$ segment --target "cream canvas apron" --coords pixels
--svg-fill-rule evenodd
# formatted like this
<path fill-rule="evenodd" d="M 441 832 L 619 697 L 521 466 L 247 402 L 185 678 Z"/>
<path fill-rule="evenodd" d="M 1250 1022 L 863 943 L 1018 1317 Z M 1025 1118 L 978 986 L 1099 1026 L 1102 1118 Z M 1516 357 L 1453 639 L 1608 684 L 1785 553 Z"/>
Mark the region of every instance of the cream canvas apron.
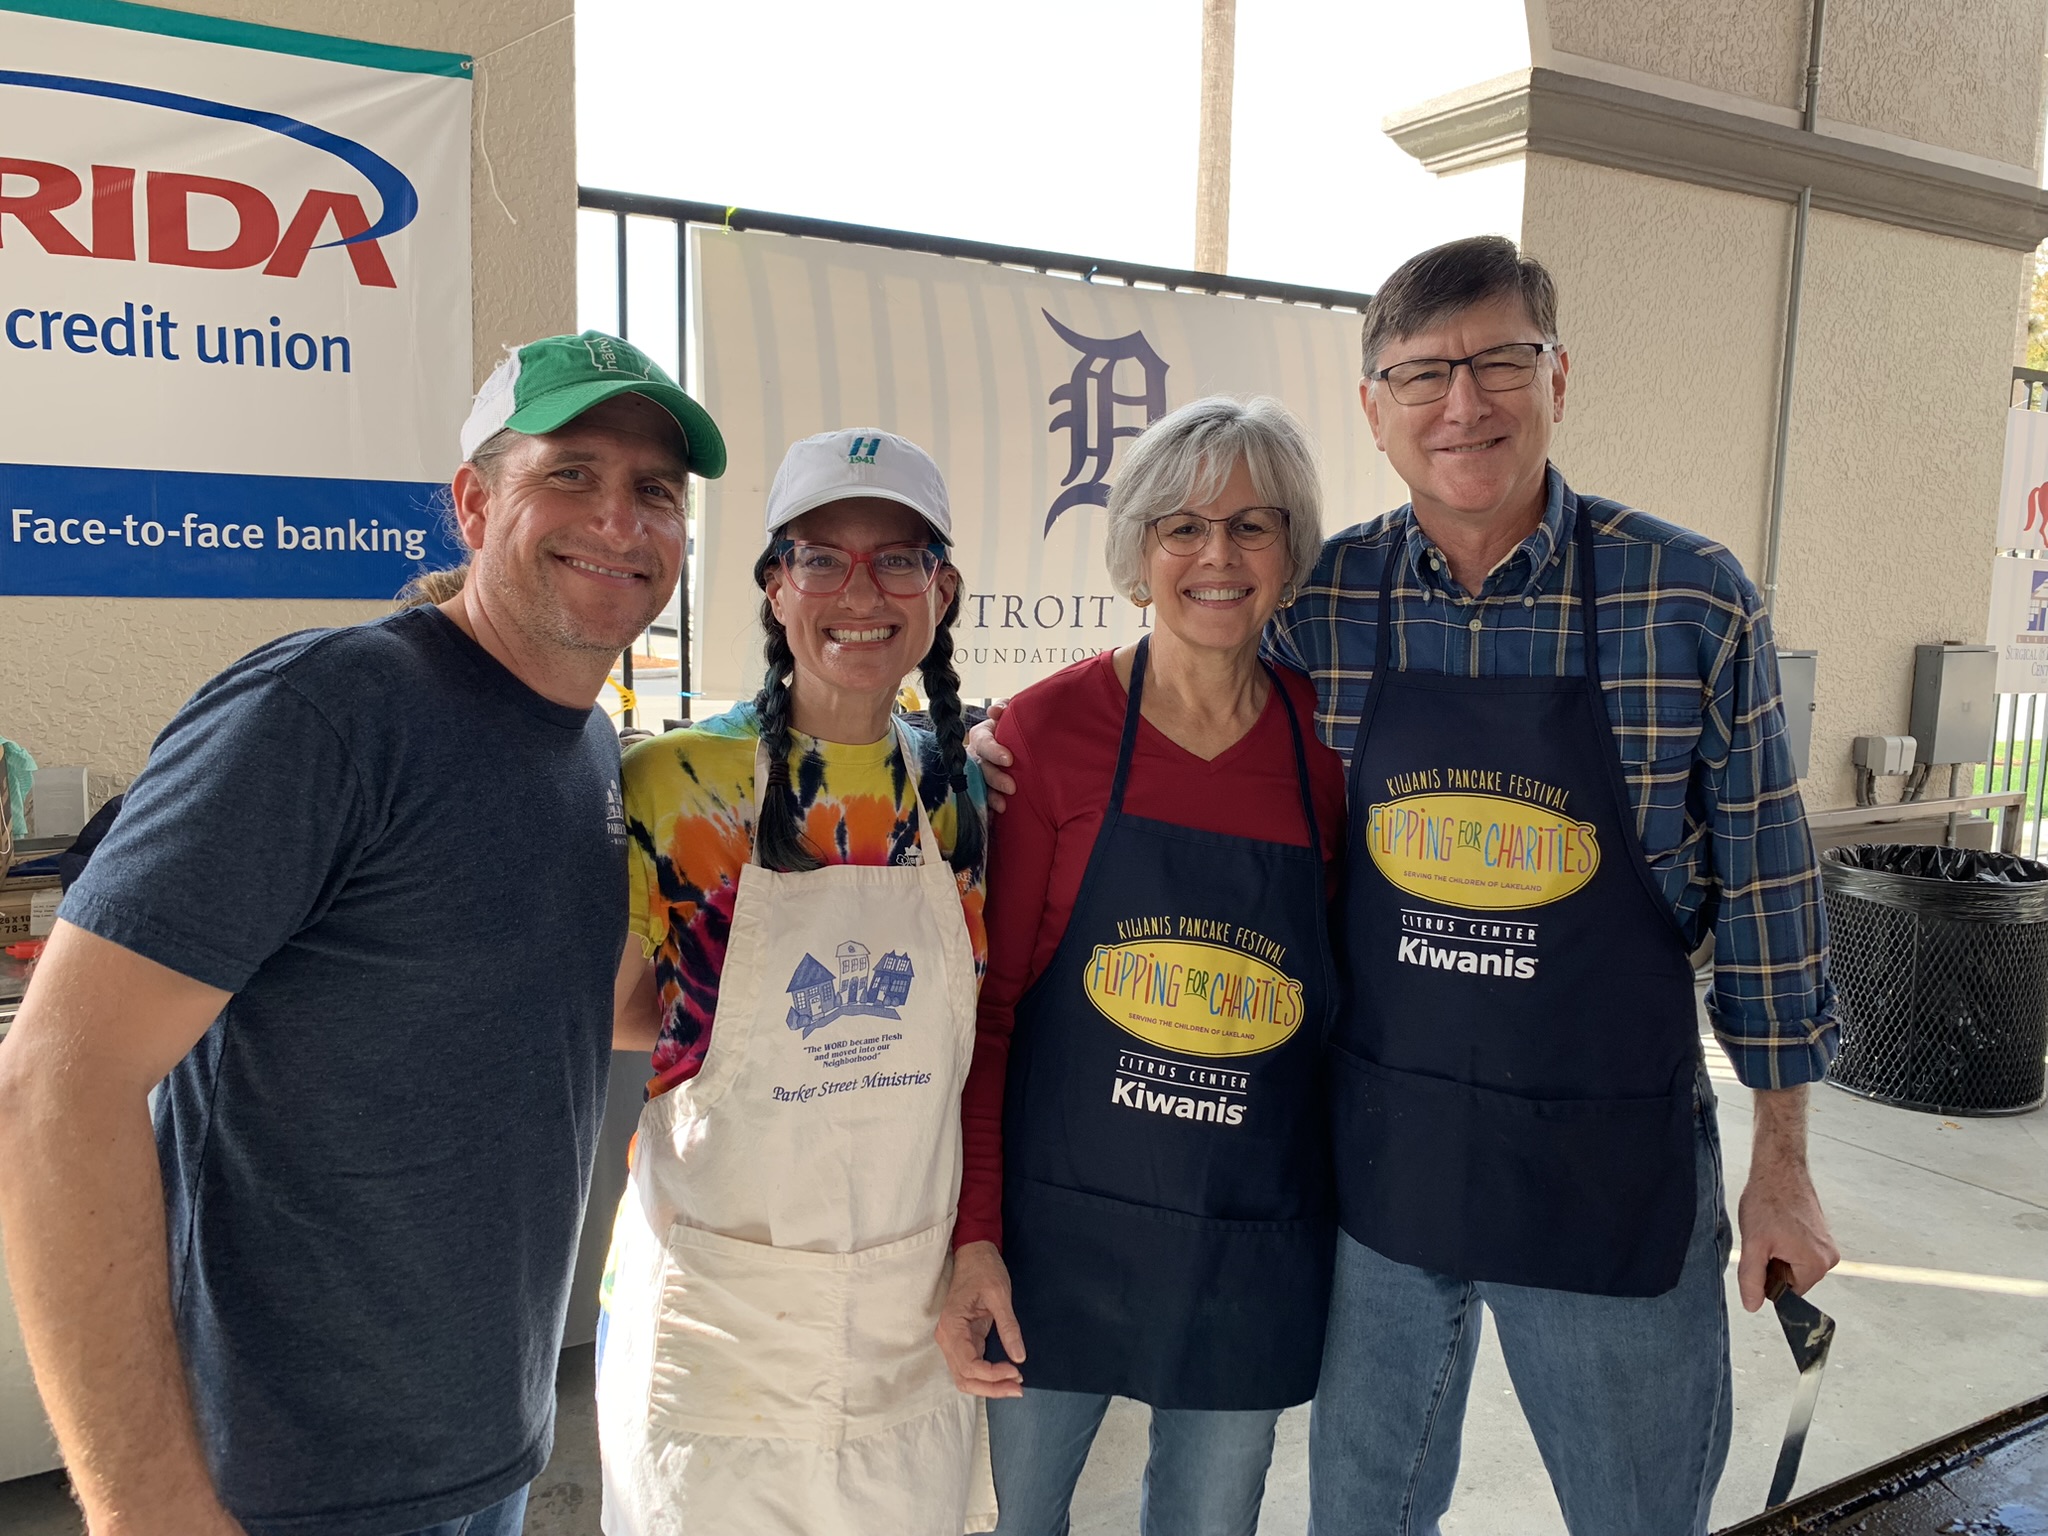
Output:
<path fill-rule="evenodd" d="M 932 1334 L 951 1273 L 951 1237 L 962 1169 L 960 1098 L 973 1047 L 976 995 L 973 955 L 955 880 L 919 803 L 919 864 L 781 873 L 750 862 L 740 879 L 710 1041 L 699 1075 L 645 1107 L 612 1245 L 612 1282 L 597 1383 L 606 1536 L 948 1536 L 994 1528 L 995 1508 L 981 1401 L 956 1390 Z M 767 756 L 757 748 L 756 805 L 765 801 Z M 899 751 L 914 766 L 916 745 L 899 725 Z"/>

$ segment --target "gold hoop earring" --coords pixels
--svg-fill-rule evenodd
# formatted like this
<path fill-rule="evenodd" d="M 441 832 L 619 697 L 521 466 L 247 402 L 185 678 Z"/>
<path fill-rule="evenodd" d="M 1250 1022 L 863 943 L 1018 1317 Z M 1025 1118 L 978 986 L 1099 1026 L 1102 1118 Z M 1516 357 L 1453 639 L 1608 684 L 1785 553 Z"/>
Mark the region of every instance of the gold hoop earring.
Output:
<path fill-rule="evenodd" d="M 1290 582 L 1282 590 L 1278 606 L 1282 608 L 1289 608 L 1294 605 L 1299 595 L 1294 585 Z"/>
<path fill-rule="evenodd" d="M 1134 584 L 1130 591 L 1130 600 L 1137 606 L 1141 608 L 1149 606 L 1153 598 L 1148 583 L 1139 582 Z"/>

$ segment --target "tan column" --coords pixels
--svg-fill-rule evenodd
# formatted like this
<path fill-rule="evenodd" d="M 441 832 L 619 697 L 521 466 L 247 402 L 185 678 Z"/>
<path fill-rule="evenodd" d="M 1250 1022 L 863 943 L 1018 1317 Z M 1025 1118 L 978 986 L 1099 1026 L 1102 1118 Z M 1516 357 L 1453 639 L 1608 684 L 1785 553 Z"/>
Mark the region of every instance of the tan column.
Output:
<path fill-rule="evenodd" d="M 1227 271 L 1229 227 L 1236 0 L 1203 0 L 1202 77 L 1194 269 L 1221 274 Z"/>

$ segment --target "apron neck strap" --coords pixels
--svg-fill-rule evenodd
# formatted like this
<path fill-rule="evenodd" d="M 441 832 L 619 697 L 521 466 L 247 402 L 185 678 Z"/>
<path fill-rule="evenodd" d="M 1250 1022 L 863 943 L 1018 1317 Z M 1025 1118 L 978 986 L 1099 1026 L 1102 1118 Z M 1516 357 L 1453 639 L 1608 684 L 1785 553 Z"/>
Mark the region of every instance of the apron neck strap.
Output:
<path fill-rule="evenodd" d="M 926 865 L 942 865 L 946 862 L 932 827 L 932 814 L 922 799 L 920 759 L 916 738 L 905 721 L 891 713 L 892 731 L 913 795 L 921 856 Z M 771 765 L 765 739 L 757 738 L 755 757 L 755 803 L 757 812 L 768 803 L 769 795 L 775 793 L 794 794 L 789 785 L 770 785 Z M 749 862 L 760 864 L 758 836 L 750 849 Z"/>
<path fill-rule="evenodd" d="M 1135 649 L 1119 752 L 1105 819 L 1112 820 L 1121 814 L 1141 716 L 1142 696 L 1149 655 L 1149 636 L 1140 636 Z M 1320 830 L 1314 802 L 1303 734 L 1295 707 L 1274 668 L 1261 657 L 1271 687 L 1278 694 L 1288 718 L 1297 773 L 1300 798 L 1312 852 L 1321 853 Z"/>
<path fill-rule="evenodd" d="M 1393 629 L 1392 614 L 1395 567 L 1404 556 L 1407 540 L 1405 534 L 1392 543 L 1383 562 L 1376 609 L 1377 632 L 1374 671 L 1376 679 L 1379 673 L 1396 670 L 1392 664 L 1393 653 Z"/>
<path fill-rule="evenodd" d="M 1597 697 L 1602 693 L 1598 653 L 1598 637 L 1592 520 L 1583 506 L 1574 507 L 1576 556 L 1584 656 L 1584 674 Z"/>
<path fill-rule="evenodd" d="M 1320 857 L 1322 849 L 1319 822 L 1315 805 L 1302 728 L 1296 709 L 1275 669 L 1263 660 L 1271 685 L 1278 694 L 1285 709 L 1289 724 L 1297 773 L 1300 798 L 1308 835 L 1308 845 L 1311 853 Z"/>
<path fill-rule="evenodd" d="M 1105 819 L 1113 819 L 1121 814 L 1127 782 L 1137 739 L 1144 683 L 1149 655 L 1149 635 L 1142 635 L 1136 643 L 1127 695 L 1127 704 L 1118 756 Z"/>

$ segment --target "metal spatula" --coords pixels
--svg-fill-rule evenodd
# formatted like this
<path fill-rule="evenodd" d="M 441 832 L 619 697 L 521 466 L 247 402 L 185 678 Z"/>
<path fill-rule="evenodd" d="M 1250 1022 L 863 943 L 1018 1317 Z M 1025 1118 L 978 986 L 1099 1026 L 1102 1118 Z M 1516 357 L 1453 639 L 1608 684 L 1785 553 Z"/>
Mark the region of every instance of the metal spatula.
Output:
<path fill-rule="evenodd" d="M 1835 1330 L 1835 1321 L 1792 1290 L 1790 1268 L 1780 1260 L 1772 1260 L 1767 1269 L 1766 1296 L 1773 1302 L 1800 1375 L 1765 1508 L 1770 1509 L 1787 1502 L 1795 1481 Z"/>

